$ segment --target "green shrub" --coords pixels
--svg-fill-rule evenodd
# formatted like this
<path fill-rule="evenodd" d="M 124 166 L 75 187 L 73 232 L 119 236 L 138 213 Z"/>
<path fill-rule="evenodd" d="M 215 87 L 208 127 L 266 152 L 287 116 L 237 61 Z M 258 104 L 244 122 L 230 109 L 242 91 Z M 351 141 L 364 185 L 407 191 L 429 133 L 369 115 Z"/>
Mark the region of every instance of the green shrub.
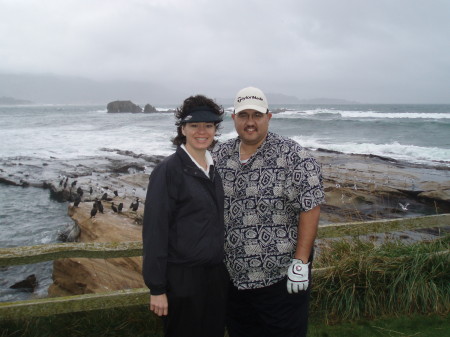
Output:
<path fill-rule="evenodd" d="M 374 242 L 357 239 L 348 240 L 330 241 L 328 245 L 322 248 L 316 263 L 316 268 L 321 267 L 334 266 L 314 276 L 311 306 L 311 312 L 328 321 L 342 321 L 389 316 L 432 313 L 439 314 L 448 314 L 450 306 L 450 294 L 449 241 L 450 235 L 439 240 L 431 242 L 425 242 L 407 245 L 398 241 L 393 241 L 378 245 Z"/>

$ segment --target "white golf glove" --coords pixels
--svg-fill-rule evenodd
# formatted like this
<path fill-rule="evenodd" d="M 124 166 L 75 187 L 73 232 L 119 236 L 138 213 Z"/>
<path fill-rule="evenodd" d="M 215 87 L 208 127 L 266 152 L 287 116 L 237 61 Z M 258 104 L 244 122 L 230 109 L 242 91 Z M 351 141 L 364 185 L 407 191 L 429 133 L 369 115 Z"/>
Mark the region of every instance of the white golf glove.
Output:
<path fill-rule="evenodd" d="M 309 267 L 310 263 L 305 264 L 300 259 L 294 259 L 288 269 L 287 276 L 287 290 L 289 294 L 297 293 L 301 291 L 307 290 L 309 283 Z"/>

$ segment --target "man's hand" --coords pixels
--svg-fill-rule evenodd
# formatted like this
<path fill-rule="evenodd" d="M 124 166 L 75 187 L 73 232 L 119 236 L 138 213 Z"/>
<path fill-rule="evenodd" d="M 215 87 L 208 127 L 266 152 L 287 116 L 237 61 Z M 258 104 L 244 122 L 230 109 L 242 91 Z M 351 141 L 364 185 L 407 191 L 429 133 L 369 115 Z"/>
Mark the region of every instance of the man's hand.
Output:
<path fill-rule="evenodd" d="M 307 290 L 309 283 L 309 267 L 310 263 L 305 264 L 300 259 L 294 259 L 288 269 L 287 276 L 287 290 L 289 294 L 297 293 L 301 291 Z"/>
<path fill-rule="evenodd" d="M 166 294 L 161 294 L 163 295 L 151 295 L 150 298 L 150 302 L 149 309 L 159 316 L 167 316 L 168 314 L 168 302 Z"/>

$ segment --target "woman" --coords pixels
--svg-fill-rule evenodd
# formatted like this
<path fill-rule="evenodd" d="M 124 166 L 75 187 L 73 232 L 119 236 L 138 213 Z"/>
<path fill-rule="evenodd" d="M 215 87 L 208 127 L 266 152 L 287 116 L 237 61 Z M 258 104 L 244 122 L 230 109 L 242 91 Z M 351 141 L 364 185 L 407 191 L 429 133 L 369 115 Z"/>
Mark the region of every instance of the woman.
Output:
<path fill-rule="evenodd" d="M 213 100 L 201 95 L 188 97 L 176 112 L 177 136 L 172 140 L 177 147 L 176 152 L 157 165 L 151 174 L 145 204 L 143 232 L 143 274 L 146 285 L 150 288 L 150 310 L 163 318 L 165 336 L 220 337 L 224 336 L 226 293 L 228 282 L 228 274 L 223 263 L 224 232 L 223 205 L 224 200 L 222 182 L 214 167 L 208 148 L 212 146 L 216 132 L 222 119 L 223 111 Z"/>

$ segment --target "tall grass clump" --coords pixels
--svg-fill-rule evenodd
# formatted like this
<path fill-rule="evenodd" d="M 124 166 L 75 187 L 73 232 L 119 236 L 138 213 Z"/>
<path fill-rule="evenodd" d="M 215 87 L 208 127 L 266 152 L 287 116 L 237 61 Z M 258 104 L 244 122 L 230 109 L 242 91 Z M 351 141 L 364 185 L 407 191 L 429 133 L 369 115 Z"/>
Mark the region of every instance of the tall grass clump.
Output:
<path fill-rule="evenodd" d="M 449 313 L 450 305 L 450 271 L 449 256 L 450 234 L 436 241 L 407 244 L 396 241 L 387 242 L 381 245 L 371 241 L 364 241 L 357 238 L 349 240 L 329 241 L 321 251 L 315 263 L 315 268 L 330 267 L 321 272 L 317 272 L 313 281 L 311 311 L 313 315 L 323 318 L 328 322 L 346 321 L 361 319 L 372 319 L 378 317 L 417 314 L 437 314 L 444 315 Z"/>

